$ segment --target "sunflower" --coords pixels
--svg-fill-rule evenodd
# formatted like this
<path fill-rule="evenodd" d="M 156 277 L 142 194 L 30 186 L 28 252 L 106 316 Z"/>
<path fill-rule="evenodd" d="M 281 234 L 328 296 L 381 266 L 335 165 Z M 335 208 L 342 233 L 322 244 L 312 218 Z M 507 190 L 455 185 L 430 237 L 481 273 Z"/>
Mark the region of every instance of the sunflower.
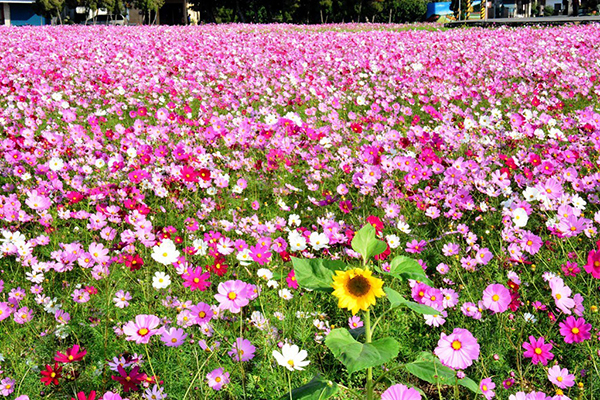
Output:
<path fill-rule="evenodd" d="M 352 311 L 353 315 L 360 310 L 367 310 L 369 306 L 376 304 L 376 297 L 381 297 L 385 295 L 382 289 L 383 284 L 382 280 L 371 276 L 372 271 L 355 268 L 344 271 L 336 271 L 336 275 L 333 278 L 333 285 L 334 290 L 333 295 L 339 299 L 338 308 L 346 308 Z"/>

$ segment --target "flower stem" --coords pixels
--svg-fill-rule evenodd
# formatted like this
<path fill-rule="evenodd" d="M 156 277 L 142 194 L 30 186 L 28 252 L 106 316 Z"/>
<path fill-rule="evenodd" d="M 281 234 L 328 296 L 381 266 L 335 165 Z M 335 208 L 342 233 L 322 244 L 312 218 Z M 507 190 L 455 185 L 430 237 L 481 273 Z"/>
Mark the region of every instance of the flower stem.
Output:
<path fill-rule="evenodd" d="M 367 381 L 366 386 L 367 396 L 367 400 L 373 400 L 373 371 L 371 366 L 367 370 Z M 371 343 L 372 339 L 371 323 L 370 318 L 370 311 L 367 309 L 365 317 L 365 325 L 366 343 Z"/>
<path fill-rule="evenodd" d="M 291 400 L 293 400 L 292 393 L 291 379 L 291 375 L 289 371 L 287 372 L 288 380 L 289 398 Z"/>

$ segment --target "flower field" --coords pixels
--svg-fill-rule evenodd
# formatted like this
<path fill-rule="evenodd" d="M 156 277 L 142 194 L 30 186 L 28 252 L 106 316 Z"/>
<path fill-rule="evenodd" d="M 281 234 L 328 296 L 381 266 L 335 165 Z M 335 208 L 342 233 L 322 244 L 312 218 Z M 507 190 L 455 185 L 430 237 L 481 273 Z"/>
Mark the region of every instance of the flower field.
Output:
<path fill-rule="evenodd" d="M 436 27 L 350 24 L 325 26 L 233 25 L 190 27 L 0 27 L 0 395 L 10 399 L 104 400 L 141 399 L 485 399 L 536 400 L 592 399 L 600 397 L 600 237 L 600 25 L 543 28 L 442 30 Z"/>

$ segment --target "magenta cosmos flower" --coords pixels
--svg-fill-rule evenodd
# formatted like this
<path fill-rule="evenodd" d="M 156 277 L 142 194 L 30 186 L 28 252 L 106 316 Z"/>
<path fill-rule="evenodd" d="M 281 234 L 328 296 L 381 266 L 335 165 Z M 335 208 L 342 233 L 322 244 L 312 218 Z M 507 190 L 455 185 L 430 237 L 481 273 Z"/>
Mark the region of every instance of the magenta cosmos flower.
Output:
<path fill-rule="evenodd" d="M 213 390 L 218 391 L 222 389 L 224 385 L 228 384 L 230 381 L 230 375 L 228 372 L 224 372 L 223 368 L 218 368 L 208 373 L 206 377 L 209 385 Z"/>
<path fill-rule="evenodd" d="M 158 333 L 158 329 L 154 329 L 160 324 L 160 320 L 157 316 L 151 315 L 137 315 L 134 321 L 130 321 L 123 326 L 123 333 L 127 336 L 126 340 L 130 341 L 134 341 L 138 344 L 147 344 L 152 336 Z"/>
<path fill-rule="evenodd" d="M 561 369 L 559 365 L 555 365 L 548 370 L 548 378 L 551 382 L 557 386 L 562 389 L 574 386 L 575 375 L 569 373 L 568 369 L 564 368 Z"/>
<path fill-rule="evenodd" d="M 406 386 L 401 384 L 397 384 L 388 388 L 382 395 L 380 400 L 421 400 L 421 395 L 418 391 L 413 388 L 409 388 Z"/>
<path fill-rule="evenodd" d="M 528 358 L 532 358 L 532 363 L 535 364 L 542 363 L 542 365 L 547 365 L 548 360 L 554 359 L 554 354 L 550 353 L 551 348 L 552 349 L 553 345 L 549 343 L 545 343 L 544 336 L 537 339 L 533 336 L 529 336 L 529 343 L 527 342 L 523 343 L 522 347 L 526 350 L 524 353 L 524 357 Z"/>
<path fill-rule="evenodd" d="M 560 328 L 560 333 L 564 338 L 565 343 L 579 343 L 590 338 L 592 333 L 590 333 L 592 326 L 591 324 L 587 324 L 584 318 L 577 318 L 570 316 L 564 321 L 559 324 Z"/>
<path fill-rule="evenodd" d="M 587 263 L 584 267 L 587 273 L 592 275 L 595 279 L 600 279 L 600 250 L 591 250 L 588 255 Z"/>
<path fill-rule="evenodd" d="M 233 313 L 239 313 L 242 307 L 246 306 L 249 302 L 248 295 L 248 285 L 244 282 L 240 280 L 231 280 L 220 283 L 218 287 L 218 293 L 214 297 L 220 304 L 220 308 L 223 310 L 228 310 Z"/>
<path fill-rule="evenodd" d="M 442 364 L 454 369 L 464 369 L 470 366 L 479 357 L 480 347 L 475 337 L 467 329 L 455 328 L 450 336 L 441 332 L 441 337 L 434 352 L 439 358 Z"/>
<path fill-rule="evenodd" d="M 511 302 L 511 297 L 510 292 L 504 285 L 500 284 L 489 284 L 483 293 L 483 305 L 488 309 L 495 313 L 501 313 L 507 310 L 509 305 Z"/>
<path fill-rule="evenodd" d="M 254 358 L 254 353 L 256 349 L 249 340 L 242 338 L 237 338 L 231 349 L 228 353 L 232 358 L 233 360 L 238 362 L 242 361 L 243 362 L 248 361 Z"/>
<path fill-rule="evenodd" d="M 207 281 L 210 277 L 210 273 L 208 272 L 203 273 L 201 265 L 195 268 L 188 268 L 182 276 L 184 279 L 183 287 L 189 287 L 191 291 L 197 290 L 201 291 L 205 291 L 211 283 Z"/>

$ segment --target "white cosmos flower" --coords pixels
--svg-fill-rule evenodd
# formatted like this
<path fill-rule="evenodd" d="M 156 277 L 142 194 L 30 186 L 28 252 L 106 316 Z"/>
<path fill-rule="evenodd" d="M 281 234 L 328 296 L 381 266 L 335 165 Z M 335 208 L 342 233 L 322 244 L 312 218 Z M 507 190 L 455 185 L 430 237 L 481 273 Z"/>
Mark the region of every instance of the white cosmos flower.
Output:
<path fill-rule="evenodd" d="M 294 231 L 290 232 L 288 236 L 288 241 L 290 245 L 292 253 L 293 252 L 298 251 L 302 251 L 306 249 L 306 239 L 298 232 L 294 230 Z"/>
<path fill-rule="evenodd" d="M 264 268 L 258 269 L 257 274 L 260 278 L 261 278 L 268 281 L 269 280 L 273 277 L 273 273 L 268 269 Z"/>
<path fill-rule="evenodd" d="M 308 355 L 306 350 L 300 350 L 298 346 L 285 343 L 282 347 L 280 352 L 274 350 L 272 353 L 279 365 L 284 367 L 291 371 L 298 370 L 303 370 L 305 366 L 309 365 L 310 362 L 306 359 Z"/>
<path fill-rule="evenodd" d="M 171 283 L 171 281 L 170 276 L 163 272 L 157 272 L 154 274 L 152 286 L 157 290 L 167 288 Z"/>
<path fill-rule="evenodd" d="M 401 231 L 406 234 L 409 234 L 411 231 L 410 227 L 406 222 L 399 220 L 396 227 Z"/>
<path fill-rule="evenodd" d="M 246 266 L 251 264 L 253 260 L 250 254 L 250 250 L 248 249 L 244 249 L 238 253 L 236 257 L 238 261 L 239 261 L 241 265 Z"/>
<path fill-rule="evenodd" d="M 512 217 L 513 222 L 517 227 L 522 228 L 527 224 L 528 220 L 528 216 L 526 211 L 522 208 L 516 208 L 512 213 L 513 219 Z"/>
<path fill-rule="evenodd" d="M 280 297 L 286 300 L 290 300 L 294 297 L 293 296 L 290 290 L 286 288 L 283 288 L 278 291 L 279 298 Z"/>
<path fill-rule="evenodd" d="M 53 158 L 49 160 L 49 166 L 48 164 L 49 169 L 55 172 L 58 171 L 62 170 L 64 166 L 64 163 L 60 158 L 54 157 Z"/>
<path fill-rule="evenodd" d="M 310 245 L 312 246 L 315 251 L 317 251 L 324 248 L 328 248 L 329 240 L 329 239 L 324 233 L 312 232 L 309 238 Z"/>
<path fill-rule="evenodd" d="M 159 246 L 153 247 L 152 258 L 159 263 L 164 265 L 168 265 L 172 264 L 177 261 L 180 254 L 172 240 L 168 239 L 164 239 Z"/>

